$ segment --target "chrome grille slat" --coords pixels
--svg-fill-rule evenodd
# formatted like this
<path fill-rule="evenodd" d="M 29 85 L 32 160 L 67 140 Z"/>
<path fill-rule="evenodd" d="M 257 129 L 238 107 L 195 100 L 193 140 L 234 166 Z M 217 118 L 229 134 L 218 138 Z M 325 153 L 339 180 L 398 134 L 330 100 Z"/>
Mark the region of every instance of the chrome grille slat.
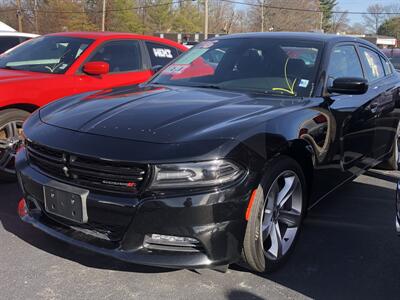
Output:
<path fill-rule="evenodd" d="M 52 177 L 78 185 L 85 188 L 109 192 L 137 193 L 142 187 L 147 177 L 148 166 L 144 165 L 138 165 L 121 162 L 106 161 L 101 159 L 84 157 L 77 155 L 57 150 L 31 142 L 27 142 L 26 147 L 28 157 L 30 164 Z"/>
<path fill-rule="evenodd" d="M 108 167 L 102 166 L 98 168 L 93 167 L 91 164 L 83 163 L 75 161 L 71 161 L 70 164 L 71 168 L 80 168 L 97 172 L 99 171 L 102 172 L 109 172 L 107 173 L 118 175 L 123 174 L 129 176 L 143 176 L 145 173 L 142 169 L 138 168 L 134 168 L 130 169 L 126 168 L 118 168 L 116 171 L 115 167 Z"/>
<path fill-rule="evenodd" d="M 53 167 L 62 169 L 63 164 L 61 162 L 57 163 L 52 161 L 54 160 L 45 159 L 38 155 L 31 153 L 29 153 L 30 158 L 34 158 L 32 159 L 39 161 L 40 163 L 44 163 L 50 165 L 48 166 L 53 166 Z"/>
<path fill-rule="evenodd" d="M 70 170 L 72 174 L 80 175 L 96 178 L 96 177 L 100 177 L 102 178 L 112 180 L 110 179 L 131 182 L 129 181 L 139 182 L 143 180 L 143 177 L 135 177 L 133 178 L 134 175 L 129 176 L 113 174 L 107 174 L 107 173 L 91 171 L 87 170 L 79 169 L 75 167 L 70 167 L 69 170 Z"/>
<path fill-rule="evenodd" d="M 30 149 L 28 149 L 31 156 L 33 156 L 37 157 L 41 159 L 44 159 L 52 161 L 56 163 L 62 164 L 62 158 L 58 158 L 53 156 L 47 155 L 49 154 L 39 152 L 39 151 L 32 147 L 27 147 Z"/>

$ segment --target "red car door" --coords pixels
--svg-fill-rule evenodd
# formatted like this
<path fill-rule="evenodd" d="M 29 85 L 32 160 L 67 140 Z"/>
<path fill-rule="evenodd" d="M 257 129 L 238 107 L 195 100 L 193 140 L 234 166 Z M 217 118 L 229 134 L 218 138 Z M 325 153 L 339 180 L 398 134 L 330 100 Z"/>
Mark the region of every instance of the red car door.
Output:
<path fill-rule="evenodd" d="M 93 90 L 104 89 L 119 86 L 142 83 L 151 77 L 152 71 L 146 66 L 144 57 L 141 48 L 140 41 L 132 39 L 127 39 L 123 40 L 116 40 L 104 42 L 95 49 L 89 56 L 78 70 L 76 75 L 82 86 L 82 90 Z M 105 62 L 109 64 L 109 73 L 97 76 L 85 74 L 83 70 L 83 65 L 88 62 Z"/>

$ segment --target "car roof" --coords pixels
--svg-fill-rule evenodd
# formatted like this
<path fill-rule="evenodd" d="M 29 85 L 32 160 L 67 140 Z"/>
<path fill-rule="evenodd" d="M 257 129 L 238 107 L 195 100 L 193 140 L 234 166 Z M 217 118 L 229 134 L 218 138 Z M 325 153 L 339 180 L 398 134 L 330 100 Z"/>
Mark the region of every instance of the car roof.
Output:
<path fill-rule="evenodd" d="M 29 33 L 24 33 L 13 31 L 0 31 L 0 36 L 7 36 L 22 37 L 26 37 L 33 38 L 38 36 L 40 35 Z"/>
<path fill-rule="evenodd" d="M 61 32 L 57 33 L 48 34 L 47 36 L 62 36 L 75 37 L 92 39 L 101 40 L 123 39 L 129 38 L 132 39 L 139 39 L 157 42 L 168 44 L 175 47 L 183 49 L 188 49 L 180 44 L 176 42 L 166 39 L 158 37 L 138 34 L 118 32 Z"/>
<path fill-rule="evenodd" d="M 331 34 L 327 34 L 316 32 L 256 32 L 252 33 L 241 33 L 229 35 L 221 36 L 212 39 L 219 39 L 242 38 L 273 38 L 296 39 L 301 40 L 320 41 L 325 43 L 329 43 L 346 42 L 346 41 L 353 42 L 357 42 L 365 44 L 370 46 L 377 47 L 375 45 L 365 40 L 356 37 L 344 35 Z"/>

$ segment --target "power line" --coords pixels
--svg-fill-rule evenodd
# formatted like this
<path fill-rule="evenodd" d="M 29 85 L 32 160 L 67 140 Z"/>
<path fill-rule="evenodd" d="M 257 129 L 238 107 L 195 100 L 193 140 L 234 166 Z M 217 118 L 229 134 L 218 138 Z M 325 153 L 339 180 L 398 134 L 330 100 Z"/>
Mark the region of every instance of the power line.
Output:
<path fill-rule="evenodd" d="M 218 1 L 241 5 L 279 10 L 294 11 L 304 12 L 323 13 L 323 11 L 319 9 L 296 8 L 288 7 L 277 6 L 265 4 L 260 4 L 244 2 L 236 0 L 218 0 Z M 186 2 L 192 2 L 195 0 L 177 0 L 169 2 L 156 4 L 146 5 L 120 9 L 109 9 L 105 12 L 116 12 L 123 11 L 138 10 L 156 7 L 167 6 L 175 4 L 180 4 Z M 340 14 L 363 15 L 400 15 L 400 12 L 379 12 L 375 13 L 371 12 L 351 11 L 343 10 L 345 11 L 332 11 L 331 14 Z M 77 14 L 94 13 L 103 13 L 103 10 L 89 11 L 66 11 L 44 10 L 38 10 L 37 13 L 52 13 L 56 14 L 63 13 Z M 10 8 L 8 9 L 3 9 L 0 13 L 5 12 L 13 12 L 17 10 L 17 8 Z M 28 11 L 25 9 L 21 9 L 20 12 Z"/>
<path fill-rule="evenodd" d="M 225 2 L 235 4 L 246 5 L 244 6 L 262 7 L 271 9 L 282 10 L 296 11 L 309 12 L 321 13 L 325 11 L 317 9 L 296 8 L 286 7 L 275 6 L 266 4 L 261 4 L 251 3 L 233 0 L 220 0 L 218 1 Z M 368 12 L 352 11 L 333 11 L 330 13 L 337 14 L 346 14 L 367 15 L 400 15 L 400 12 L 386 12 L 372 13 Z"/>
<path fill-rule="evenodd" d="M 193 0 L 179 0 L 175 1 L 167 2 L 163 3 L 146 5 L 120 9 L 109 9 L 104 12 L 116 12 L 123 11 L 138 10 L 156 7 L 167 6 L 177 4 L 181 4 L 185 2 L 193 2 Z M 67 11 L 61 10 L 63 11 L 47 10 L 38 10 L 38 13 L 60 13 L 81 14 L 85 14 L 89 12 L 92 13 L 103 13 L 103 10 L 87 11 Z M 3 12 L 13 12 L 17 10 L 17 8 L 10 8 L 8 9 L 3 9 L 0 13 Z M 28 11 L 30 11 L 26 9 L 21 9 L 20 12 Z"/>

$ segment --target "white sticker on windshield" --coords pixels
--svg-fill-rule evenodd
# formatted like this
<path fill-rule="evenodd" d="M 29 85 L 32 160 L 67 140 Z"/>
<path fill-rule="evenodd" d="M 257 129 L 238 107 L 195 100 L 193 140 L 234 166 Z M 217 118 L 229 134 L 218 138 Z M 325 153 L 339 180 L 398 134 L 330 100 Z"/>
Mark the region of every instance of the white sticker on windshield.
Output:
<path fill-rule="evenodd" d="M 172 64 L 163 71 L 164 74 L 181 74 L 189 65 L 176 64 Z"/>
<path fill-rule="evenodd" d="M 299 87 L 307 88 L 306 87 L 308 86 L 309 82 L 309 80 L 305 79 L 301 79 L 299 83 Z"/>
<path fill-rule="evenodd" d="M 62 70 L 64 69 L 69 65 L 67 64 L 63 64 L 58 68 Z"/>

